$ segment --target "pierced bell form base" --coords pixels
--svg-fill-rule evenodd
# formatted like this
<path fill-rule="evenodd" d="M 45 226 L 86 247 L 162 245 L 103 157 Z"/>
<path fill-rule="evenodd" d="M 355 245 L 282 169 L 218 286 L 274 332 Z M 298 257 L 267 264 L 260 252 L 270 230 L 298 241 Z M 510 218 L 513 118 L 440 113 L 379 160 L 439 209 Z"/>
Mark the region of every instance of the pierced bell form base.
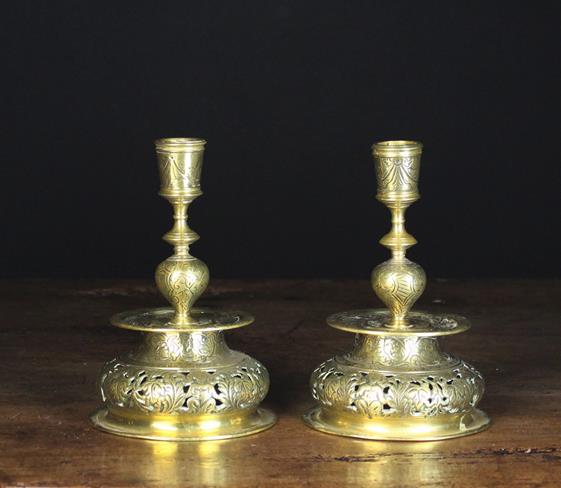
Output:
<path fill-rule="evenodd" d="M 412 314 L 409 329 L 397 331 L 384 325 L 390 318 L 389 312 L 382 310 L 358 310 L 334 315 L 328 318 L 328 323 L 333 327 L 356 332 L 354 349 L 350 353 L 327 360 L 314 371 L 311 378 L 312 395 L 319 404 L 303 417 L 306 424 L 322 432 L 365 439 L 418 441 L 444 439 L 472 434 L 485 429 L 490 421 L 486 414 L 476 408 L 484 392 L 483 376 L 469 364 L 440 350 L 436 336 L 454 334 L 465 330 L 470 326 L 465 318 L 456 315 L 440 316 L 416 312 Z"/>
<path fill-rule="evenodd" d="M 277 421 L 275 415 L 268 410 L 258 407 L 269 389 L 269 374 L 262 364 L 246 354 L 232 350 L 226 344 L 222 330 L 249 324 L 252 319 L 242 312 L 218 312 L 214 314 L 205 309 L 196 310 L 194 316 L 200 318 L 198 328 L 172 327 L 167 322 L 167 317 L 172 315 L 171 309 L 152 309 L 119 314 L 112 318 L 112 323 L 119 327 L 144 331 L 144 340 L 135 351 L 106 363 L 100 375 L 100 390 L 104 405 L 90 417 L 94 425 L 104 431 L 124 436 L 158 440 L 190 441 L 224 439 L 254 434 L 270 427 Z"/>

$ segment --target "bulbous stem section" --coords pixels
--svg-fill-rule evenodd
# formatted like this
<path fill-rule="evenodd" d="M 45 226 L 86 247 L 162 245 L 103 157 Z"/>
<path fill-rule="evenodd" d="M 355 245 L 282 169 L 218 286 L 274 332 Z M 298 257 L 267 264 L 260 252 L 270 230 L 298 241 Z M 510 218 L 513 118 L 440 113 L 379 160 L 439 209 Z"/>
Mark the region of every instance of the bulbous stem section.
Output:
<path fill-rule="evenodd" d="M 392 230 L 381 239 L 380 243 L 391 250 L 392 254 L 391 259 L 377 266 L 372 272 L 371 281 L 374 292 L 388 308 L 393 315 L 389 327 L 403 328 L 409 326 L 406 317 L 408 312 L 424 290 L 426 282 L 426 277 L 422 268 L 406 258 L 405 254 L 407 249 L 415 244 L 416 240 L 405 229 L 405 211 L 408 205 L 399 203 L 395 204 L 388 204 L 392 214 Z"/>
<path fill-rule="evenodd" d="M 164 237 L 164 241 L 174 245 L 174 254 L 159 265 L 157 269 L 155 278 L 158 289 L 162 294 L 172 305 L 175 311 L 175 316 L 171 323 L 175 325 L 188 325 L 193 322 L 191 315 L 191 310 L 197 300 L 209 284 L 209 272 L 205 263 L 189 254 L 189 245 L 200 237 L 190 229 L 187 223 L 187 209 L 192 200 L 181 198 L 167 197 L 174 208 L 174 226 Z"/>

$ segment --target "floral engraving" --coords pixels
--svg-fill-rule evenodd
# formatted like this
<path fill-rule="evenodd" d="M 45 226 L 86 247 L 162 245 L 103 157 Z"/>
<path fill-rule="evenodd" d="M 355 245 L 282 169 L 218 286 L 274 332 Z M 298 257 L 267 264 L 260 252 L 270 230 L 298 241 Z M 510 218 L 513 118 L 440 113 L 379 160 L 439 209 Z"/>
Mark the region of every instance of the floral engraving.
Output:
<path fill-rule="evenodd" d="M 462 413 L 477 405 L 483 394 L 484 388 L 484 381 L 480 373 L 463 361 L 456 367 L 436 376 L 429 374 L 413 373 L 385 374 L 374 371 L 358 371 L 343 367 L 334 359 L 329 359 L 313 372 L 311 381 L 313 397 L 327 408 L 341 408 L 371 418 L 377 416 L 402 416 L 425 417 L 441 414 Z"/>
<path fill-rule="evenodd" d="M 423 269 L 418 265 L 406 259 L 400 260 L 392 259 L 378 265 L 373 271 L 372 276 L 372 285 L 377 295 L 386 305 L 392 312 L 393 316 L 404 317 L 412 306 L 421 295 L 425 287 L 426 279 Z"/>
<path fill-rule="evenodd" d="M 353 351 L 343 356 L 343 362 L 350 364 L 360 363 L 367 365 L 369 369 L 392 370 L 416 370 L 448 367 L 458 364 L 458 361 L 447 354 L 441 352 L 436 338 L 422 338 L 413 336 L 405 337 L 381 336 L 372 336 L 357 334 L 355 338 L 355 347 Z"/>
<path fill-rule="evenodd" d="M 207 286 L 209 278 L 209 272 L 207 266 L 201 261 L 195 258 L 183 260 L 176 259 L 173 257 L 165 260 L 157 267 L 155 278 L 158 289 L 168 300 L 173 306 L 178 313 L 183 314 L 188 312 Z"/>
<path fill-rule="evenodd" d="M 382 309 L 359 309 L 334 314 L 328 317 L 328 323 L 336 327 L 341 326 L 357 328 L 361 328 L 366 330 L 383 328 L 387 326 L 391 319 L 391 314 L 388 310 Z M 436 332 L 449 331 L 456 329 L 464 329 L 469 326 L 469 322 L 464 317 L 453 314 L 441 315 L 436 315 L 419 312 L 410 311 L 407 315 L 407 323 L 417 329 L 431 330 Z"/>
<path fill-rule="evenodd" d="M 125 408 L 133 408 L 148 413 L 179 414 L 183 413 L 192 414 L 224 412 L 236 409 L 256 408 L 268 392 L 269 378 L 266 369 L 258 362 L 246 356 L 237 366 L 219 371 L 211 369 L 199 369 L 176 371 L 154 368 L 143 368 L 139 366 L 127 365 L 115 360 L 107 364 L 102 374 L 101 385 L 102 399 L 112 405 Z"/>
<path fill-rule="evenodd" d="M 205 333 L 195 332 L 187 334 L 168 332 L 166 333 L 156 333 L 146 334 L 144 340 L 143 344 L 139 346 L 139 353 L 150 360 L 163 361 L 172 363 L 179 360 L 196 361 L 205 362 L 212 358 L 218 353 L 224 351 L 227 347 L 225 344 L 222 332 L 207 332 Z"/>
<path fill-rule="evenodd" d="M 169 361 L 176 361 L 184 355 L 184 348 L 183 339 L 179 333 L 166 333 L 164 334 L 147 334 L 145 337 L 146 345 L 143 347 L 148 351 L 150 351 L 154 358 L 158 360 Z"/>
<path fill-rule="evenodd" d="M 180 154 L 160 154 L 160 176 L 162 188 L 172 188 L 182 190 L 189 188 L 200 188 L 200 178 L 202 167 L 202 157 L 196 157 L 190 158 Z"/>
<path fill-rule="evenodd" d="M 378 185 L 381 192 L 416 191 L 417 182 L 419 177 L 419 164 L 415 164 L 418 157 L 379 157 L 376 165 Z"/>

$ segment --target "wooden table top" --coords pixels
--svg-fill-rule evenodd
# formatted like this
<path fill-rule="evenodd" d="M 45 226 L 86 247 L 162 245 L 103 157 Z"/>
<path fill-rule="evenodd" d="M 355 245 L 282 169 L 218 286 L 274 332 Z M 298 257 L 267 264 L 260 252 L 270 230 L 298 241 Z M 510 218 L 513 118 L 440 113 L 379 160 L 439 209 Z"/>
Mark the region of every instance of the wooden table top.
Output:
<path fill-rule="evenodd" d="M 352 336 L 325 326 L 326 315 L 348 309 L 380 306 L 366 281 L 214 281 L 200 304 L 216 307 L 244 309 L 256 315 L 256 324 L 227 334 L 229 346 L 245 351 L 265 363 L 271 374 L 271 390 L 265 403 L 279 415 L 278 425 L 265 432 L 237 440 L 196 443 L 175 443 L 128 439 L 96 431 L 87 417 L 101 402 L 94 384 L 102 364 L 137 343 L 140 334 L 108 326 L 108 316 L 122 310 L 164 304 L 149 281 L 72 281 L 32 280 L 0 283 L 2 318 L 0 348 L 0 482 L 2 486 L 192 486 L 293 487 L 370 486 L 561 486 L 561 281 L 466 281 L 442 280 L 430 283 L 417 308 L 438 312 L 456 312 L 470 317 L 474 327 L 464 334 L 442 339 L 443 348 L 468 360 L 484 374 L 488 388 L 480 405 L 494 421 L 489 431 L 460 439 L 420 443 L 363 441 L 321 434 L 306 427 L 299 418 L 313 403 L 308 387 L 308 376 L 320 362 L 351 347 Z"/>

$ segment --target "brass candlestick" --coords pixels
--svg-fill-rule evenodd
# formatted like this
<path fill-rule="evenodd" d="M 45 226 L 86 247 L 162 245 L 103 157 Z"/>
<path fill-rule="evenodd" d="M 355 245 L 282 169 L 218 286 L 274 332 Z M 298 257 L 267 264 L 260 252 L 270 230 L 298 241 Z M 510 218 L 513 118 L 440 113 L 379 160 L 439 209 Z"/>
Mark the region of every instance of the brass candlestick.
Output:
<path fill-rule="evenodd" d="M 390 209 L 392 216 L 392 230 L 379 242 L 392 251 L 392 258 L 373 269 L 371 280 L 374 292 L 389 309 L 358 310 L 332 315 L 326 320 L 331 327 L 355 333 L 355 347 L 350 353 L 330 359 L 319 366 L 313 373 L 311 379 L 312 395 L 320 404 L 304 416 L 305 423 L 318 430 L 333 434 L 370 439 L 389 440 L 435 440 L 472 434 L 484 429 L 490 424 L 487 415 L 476 407 L 484 392 L 484 380 L 480 373 L 463 361 L 440 351 L 437 337 L 460 333 L 470 328 L 466 318 L 451 314 L 439 315 L 408 311 L 425 289 L 426 277 L 422 268 L 405 257 L 406 250 L 417 242 L 404 228 L 404 214 L 408 206 L 420 197 L 417 188 L 422 144 L 410 141 L 387 141 L 373 145 L 378 185 L 377 198 Z"/>
<path fill-rule="evenodd" d="M 125 436 L 164 440 L 197 440 L 222 439 L 252 434 L 271 427 L 276 419 L 271 411 L 258 407 L 269 389 L 269 374 L 262 364 L 245 354 L 228 349 L 223 331 L 248 325 L 253 322 L 253 317 L 241 311 L 219 311 L 193 307 L 209 283 L 208 266 L 189 254 L 189 246 L 200 237 L 187 225 L 187 209 L 191 202 L 201 194 L 200 178 L 205 140 L 189 138 L 172 138 L 155 141 L 161 184 L 160 194 L 170 202 L 174 209 L 175 226 L 164 236 L 164 240 L 174 246 L 174 254 L 157 267 L 155 279 L 158 289 L 174 308 L 144 309 L 121 313 L 110 318 L 114 326 L 143 332 L 144 341 L 135 351 L 107 363 L 101 373 L 99 383 L 104 406 L 91 416 L 93 423 L 102 430 Z"/>

